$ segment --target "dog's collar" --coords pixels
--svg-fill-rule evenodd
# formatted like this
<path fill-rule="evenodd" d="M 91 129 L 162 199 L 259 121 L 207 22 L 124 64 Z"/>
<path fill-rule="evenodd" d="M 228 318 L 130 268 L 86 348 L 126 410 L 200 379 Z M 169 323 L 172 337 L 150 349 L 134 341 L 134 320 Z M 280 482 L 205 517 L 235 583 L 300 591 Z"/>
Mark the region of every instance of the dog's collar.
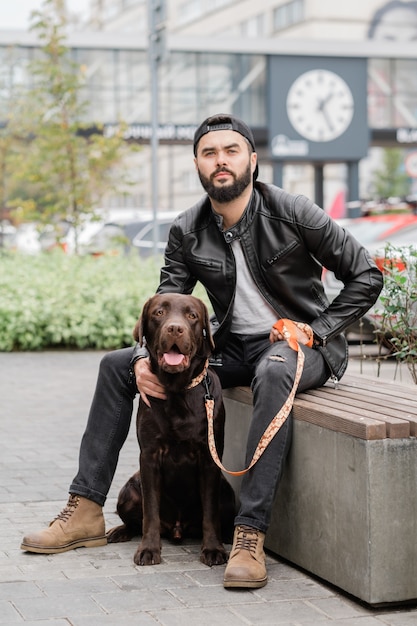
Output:
<path fill-rule="evenodd" d="M 207 373 L 208 368 L 209 364 L 209 360 L 207 359 L 203 368 L 202 372 L 194 378 L 188 386 L 187 389 L 189 389 L 193 388 L 201 383 L 204 379 Z"/>

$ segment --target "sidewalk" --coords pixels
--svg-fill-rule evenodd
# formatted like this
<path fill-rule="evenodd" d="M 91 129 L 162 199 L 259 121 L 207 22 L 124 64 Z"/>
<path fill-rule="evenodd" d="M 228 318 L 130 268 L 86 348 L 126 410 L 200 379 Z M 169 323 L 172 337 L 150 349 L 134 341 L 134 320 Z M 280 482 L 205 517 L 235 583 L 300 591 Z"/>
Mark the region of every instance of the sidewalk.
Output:
<path fill-rule="evenodd" d="M 61 510 L 67 499 L 67 488 L 77 470 L 78 449 L 93 391 L 99 362 L 103 352 L 47 352 L 43 353 L 0 353 L 0 435 L 1 439 L 0 478 L 0 624 L 34 626 L 120 626 L 133 624 L 141 626 L 203 626 L 217 624 L 228 626 L 264 626 L 268 625 L 305 626 L 409 626 L 417 624 L 417 608 L 368 609 L 331 586 L 268 554 L 268 586 L 258 590 L 225 590 L 222 585 L 224 566 L 208 568 L 199 562 L 199 542 L 189 542 L 177 547 L 163 541 L 163 564 L 151 567 L 135 567 L 133 560 L 136 542 L 87 549 L 83 548 L 57 555 L 36 555 L 22 552 L 19 547 L 23 533 L 42 528 Z M 106 524 L 110 527 L 119 523 L 114 511 L 118 490 L 138 466 L 138 450 L 133 426 L 121 454 L 117 472 L 105 508 Z M 373 359 L 352 360 L 349 370 L 370 375 L 377 374 Z M 394 377 L 393 366 L 384 362 L 381 373 L 391 381 Z M 405 370 L 401 370 L 402 382 L 412 382 Z"/>

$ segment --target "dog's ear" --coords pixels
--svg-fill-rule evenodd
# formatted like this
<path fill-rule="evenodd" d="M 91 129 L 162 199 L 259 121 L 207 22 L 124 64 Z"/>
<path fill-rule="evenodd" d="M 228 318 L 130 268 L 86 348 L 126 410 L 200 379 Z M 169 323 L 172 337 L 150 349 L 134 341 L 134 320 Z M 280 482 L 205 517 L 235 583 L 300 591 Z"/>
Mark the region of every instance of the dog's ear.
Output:
<path fill-rule="evenodd" d="M 202 302 L 202 306 L 204 311 L 204 316 L 203 314 L 204 319 L 203 334 L 204 339 L 208 341 L 209 343 L 210 349 L 212 352 L 215 348 L 213 337 L 211 332 L 210 321 L 208 310 L 206 306 Z"/>
<path fill-rule="evenodd" d="M 150 300 L 149 298 L 145 303 L 142 310 L 141 314 L 134 328 L 133 332 L 133 336 L 136 342 L 137 341 L 142 347 L 143 343 L 143 338 L 146 337 L 146 323 L 148 312 Z"/>

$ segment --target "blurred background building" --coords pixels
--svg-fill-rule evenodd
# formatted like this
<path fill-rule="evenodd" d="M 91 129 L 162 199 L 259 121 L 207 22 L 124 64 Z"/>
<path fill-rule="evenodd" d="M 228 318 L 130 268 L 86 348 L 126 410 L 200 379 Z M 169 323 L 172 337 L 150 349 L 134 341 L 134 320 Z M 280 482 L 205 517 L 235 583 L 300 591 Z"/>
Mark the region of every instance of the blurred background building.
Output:
<path fill-rule="evenodd" d="M 126 137 L 143 145 L 132 166 L 137 173 L 135 186 L 122 196 L 106 198 L 109 206 L 152 206 L 152 178 L 151 137 L 155 102 L 152 95 L 152 67 L 149 57 L 149 15 L 153 10 L 157 23 L 158 204 L 161 209 L 182 210 L 201 196 L 201 187 L 193 166 L 192 138 L 195 127 L 208 115 L 226 111 L 243 118 L 254 130 L 260 162 L 260 179 L 281 185 L 288 190 L 313 197 L 336 218 L 345 215 L 347 202 L 372 197 L 372 175 L 384 147 L 399 147 L 404 150 L 404 160 L 417 149 L 417 1 L 351 0 L 347 3 L 318 0 L 148 0 L 86 0 L 82 17 L 72 13 L 69 0 L 70 23 L 67 44 L 85 76 L 84 94 L 89 104 L 85 114 L 87 123 L 103 122 L 108 134 L 121 120 L 127 123 Z M 327 122 L 329 134 L 315 137 L 306 121 L 303 127 L 291 114 L 291 98 L 311 81 L 321 81 L 323 70 L 327 81 L 310 106 L 323 110 L 328 89 L 337 78 L 351 111 L 345 121 L 336 119 Z M 0 30 L 0 123 L 4 101 L 14 85 L 31 84 L 27 66 L 40 45 L 31 31 Z M 410 171 L 410 192 L 416 192 L 417 172 Z"/>

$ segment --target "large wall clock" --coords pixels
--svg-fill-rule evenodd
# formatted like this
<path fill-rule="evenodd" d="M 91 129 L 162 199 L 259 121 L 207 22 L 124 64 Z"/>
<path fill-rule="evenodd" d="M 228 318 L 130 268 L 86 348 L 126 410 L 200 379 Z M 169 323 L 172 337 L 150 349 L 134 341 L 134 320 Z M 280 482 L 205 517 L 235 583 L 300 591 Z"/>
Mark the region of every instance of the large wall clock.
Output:
<path fill-rule="evenodd" d="M 268 117 L 269 143 L 272 160 L 284 162 L 315 162 L 324 163 L 334 161 L 349 162 L 363 158 L 368 152 L 370 134 L 367 119 L 367 59 L 363 58 L 312 56 L 299 54 L 299 56 L 271 55 L 268 59 Z"/>
<path fill-rule="evenodd" d="M 288 92 L 286 104 L 288 118 L 295 130 L 303 137 L 311 141 L 320 142 L 326 142 L 331 141 L 342 135 L 348 128 L 352 120 L 354 112 L 354 102 L 351 90 L 343 78 L 334 72 L 324 69 L 314 69 L 301 74 L 293 83 Z"/>

